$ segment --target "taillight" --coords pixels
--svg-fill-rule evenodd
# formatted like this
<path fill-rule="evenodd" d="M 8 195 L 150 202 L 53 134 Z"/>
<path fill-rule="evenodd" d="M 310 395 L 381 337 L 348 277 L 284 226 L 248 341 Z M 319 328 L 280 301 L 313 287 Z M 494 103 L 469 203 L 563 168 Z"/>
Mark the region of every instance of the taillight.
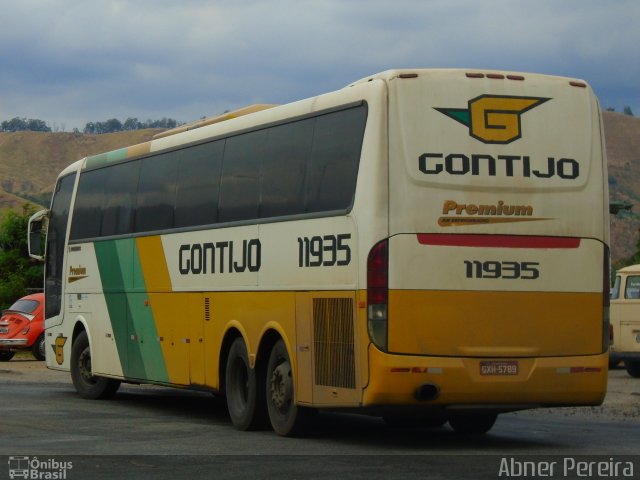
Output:
<path fill-rule="evenodd" d="M 609 327 L 609 341 L 610 345 L 613 344 L 614 340 L 614 337 L 613 326 L 610 322 Z"/>
<path fill-rule="evenodd" d="M 610 322 L 610 267 L 609 248 L 605 245 L 604 249 L 603 268 L 603 287 L 602 291 L 603 301 L 603 315 L 602 348 L 603 353 L 608 351 L 609 347 L 609 343 L 613 341 L 613 333 Z"/>
<path fill-rule="evenodd" d="M 388 320 L 387 316 L 388 294 L 388 240 L 384 240 L 377 243 L 371 250 L 368 257 L 367 268 L 367 278 L 368 330 L 371 341 L 379 348 L 385 352 L 387 349 L 387 328 Z"/>

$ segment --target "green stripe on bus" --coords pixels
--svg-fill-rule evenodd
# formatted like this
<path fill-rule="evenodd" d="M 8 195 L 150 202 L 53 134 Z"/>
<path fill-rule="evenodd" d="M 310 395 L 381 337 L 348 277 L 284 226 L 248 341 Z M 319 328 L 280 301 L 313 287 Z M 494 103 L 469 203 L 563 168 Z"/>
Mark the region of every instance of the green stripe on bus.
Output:
<path fill-rule="evenodd" d="M 168 376 L 161 348 L 157 340 L 157 332 L 151 308 L 145 305 L 147 296 L 136 246 L 134 238 L 96 242 L 94 246 L 104 294 L 123 372 L 125 377 L 163 382 L 168 382 Z"/>
<path fill-rule="evenodd" d="M 125 376 L 129 376 L 128 363 L 127 318 L 126 298 L 124 294 L 124 283 L 119 265 L 117 249 L 114 241 L 103 241 L 94 243 L 94 247 L 104 295 L 120 361 L 122 370 Z"/>
<path fill-rule="evenodd" d="M 143 367 L 148 379 L 168 383 L 169 379 L 161 347 L 158 338 L 158 334 L 144 279 L 140 260 L 135 239 L 130 239 L 133 249 L 133 262 L 125 262 L 125 264 L 133 265 L 132 275 L 134 288 L 139 285 L 143 287 L 143 291 L 139 293 L 131 293 L 127 295 L 133 327 L 138 337 L 139 350 L 142 356 Z"/>

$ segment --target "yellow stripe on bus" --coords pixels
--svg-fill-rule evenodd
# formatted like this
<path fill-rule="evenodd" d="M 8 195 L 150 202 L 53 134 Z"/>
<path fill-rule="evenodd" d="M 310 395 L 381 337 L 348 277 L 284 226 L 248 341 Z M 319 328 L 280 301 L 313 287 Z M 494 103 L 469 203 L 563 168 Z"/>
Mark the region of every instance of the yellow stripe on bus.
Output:
<path fill-rule="evenodd" d="M 143 269 L 143 273 L 147 291 L 150 292 L 168 292 L 172 291 L 172 287 L 162 243 L 160 236 L 151 236 L 149 237 L 139 237 L 136 239 L 139 256 Z"/>

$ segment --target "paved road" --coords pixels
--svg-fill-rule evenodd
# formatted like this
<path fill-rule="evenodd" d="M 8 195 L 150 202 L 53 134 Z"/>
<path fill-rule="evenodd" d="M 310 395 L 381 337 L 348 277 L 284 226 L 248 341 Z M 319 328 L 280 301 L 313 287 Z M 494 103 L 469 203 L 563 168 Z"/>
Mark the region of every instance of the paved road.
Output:
<path fill-rule="evenodd" d="M 376 478 L 497 478 L 502 459 L 538 455 L 543 460 L 556 459 L 561 463 L 567 457 L 619 462 L 640 451 L 640 379 L 630 379 L 623 370 L 614 370 L 610 376 L 610 393 L 603 407 L 514 413 L 501 416 L 490 434 L 480 437 L 461 437 L 449 429 L 390 428 L 377 418 L 333 413 L 320 415 L 312 435 L 303 439 L 282 438 L 269 431 L 239 432 L 232 428 L 224 404 L 209 394 L 148 386 L 123 386 L 113 400 L 91 401 L 77 398 L 67 374 L 45 370 L 41 362 L 24 360 L 0 365 L 0 478 L 8 477 L 8 456 L 72 461 L 75 468 L 68 471 L 66 478 L 178 478 L 203 474 L 208 478 L 261 478 L 266 475 L 286 478 L 367 477 Z M 640 475 L 640 458 L 636 458 L 634 475 Z"/>

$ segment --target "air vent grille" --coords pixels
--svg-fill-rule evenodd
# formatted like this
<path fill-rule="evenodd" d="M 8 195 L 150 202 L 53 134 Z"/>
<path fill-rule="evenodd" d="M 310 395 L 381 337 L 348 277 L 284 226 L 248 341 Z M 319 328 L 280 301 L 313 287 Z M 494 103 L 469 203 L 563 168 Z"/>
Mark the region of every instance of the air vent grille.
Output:
<path fill-rule="evenodd" d="M 353 310 L 353 300 L 349 298 L 313 298 L 315 381 L 316 385 L 320 385 L 344 388 L 355 388 L 355 366 L 354 343 Z"/>

